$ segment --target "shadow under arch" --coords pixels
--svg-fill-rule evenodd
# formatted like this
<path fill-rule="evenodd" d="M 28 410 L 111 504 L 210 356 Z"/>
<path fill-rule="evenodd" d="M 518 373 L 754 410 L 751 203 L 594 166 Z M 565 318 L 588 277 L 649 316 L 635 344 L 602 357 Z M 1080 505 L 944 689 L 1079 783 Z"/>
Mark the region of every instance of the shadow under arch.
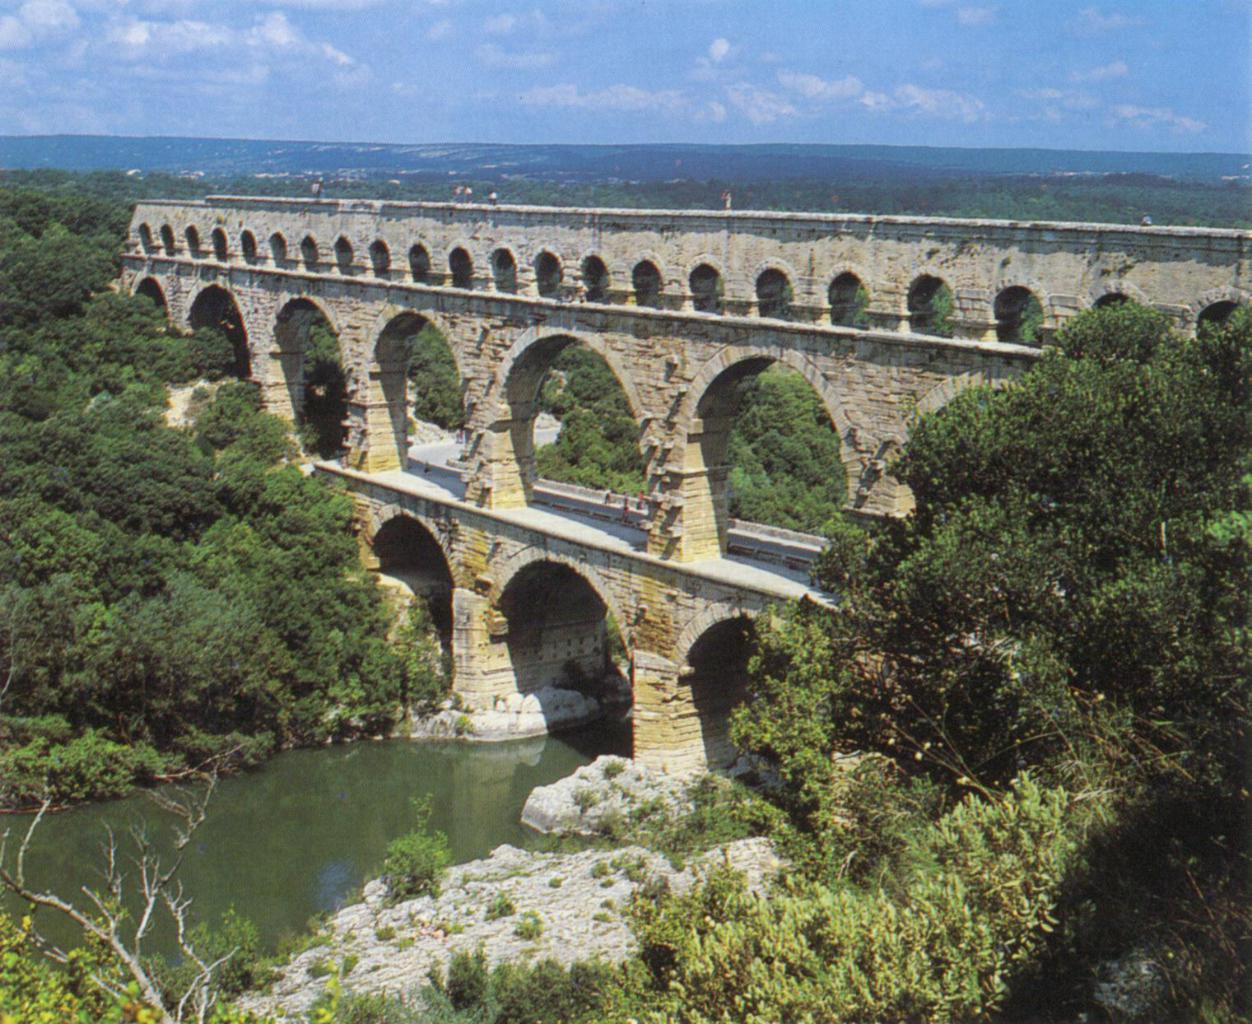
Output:
<path fill-rule="evenodd" d="M 233 294 L 219 285 L 208 285 L 200 291 L 192 302 L 187 322 L 193 330 L 206 329 L 219 331 L 231 345 L 233 361 L 230 370 L 231 374 L 240 380 L 251 380 L 252 370 L 249 343 L 240 308 Z"/>
<path fill-rule="evenodd" d="M 453 613 L 452 608 L 453 576 L 447 553 L 433 530 L 419 518 L 406 512 L 400 511 L 378 525 L 369 539 L 371 549 L 378 562 L 378 572 L 385 584 L 396 589 L 405 597 L 421 598 L 426 602 L 445 657 L 449 658 L 451 654 Z"/>
<path fill-rule="evenodd" d="M 291 419 L 298 428 L 302 445 L 324 458 L 332 457 L 343 449 L 347 435 L 347 381 L 339 345 L 339 333 L 331 316 L 315 299 L 300 295 L 286 302 L 277 314 L 274 330 L 274 346 L 284 386 L 282 394 L 285 408 L 270 410 Z"/>
<path fill-rule="evenodd" d="M 710 768 L 727 768 L 737 760 L 738 752 L 730 738 L 730 719 L 732 711 L 747 699 L 750 694 L 748 664 L 755 636 L 754 621 L 744 613 L 727 618 L 723 618 L 704 629 L 688 648 L 684 665 L 680 670 L 680 679 L 689 690 L 699 732 L 699 745 L 705 764 Z"/>
<path fill-rule="evenodd" d="M 497 465 L 516 474 L 503 482 L 505 494 L 497 492 L 494 502 L 499 508 L 530 503 L 538 473 L 534 434 L 535 421 L 540 410 L 540 391 L 559 356 L 575 346 L 599 356 L 616 382 L 637 430 L 648 415 L 633 381 L 615 352 L 601 338 L 564 332 L 522 337 L 510 349 L 497 372 L 494 389 L 498 396 L 492 435 L 495 443 L 503 448 L 494 454 Z M 634 447 L 641 472 L 644 465 L 643 437 L 639 430 Z M 589 481 L 582 481 L 588 486 L 600 487 L 599 483 Z"/>
<path fill-rule="evenodd" d="M 847 495 L 855 494 L 860 476 L 860 464 L 851 439 L 856 435 L 834 386 L 804 354 L 783 346 L 735 346 L 724 349 L 705 363 L 695 376 L 679 414 L 679 422 L 686 426 L 681 456 L 684 476 L 684 529 L 681 541 L 684 561 L 724 556 L 730 517 L 729 466 L 728 462 L 730 437 L 739 412 L 742 385 L 774 365 L 798 373 L 812 390 L 834 429 Z"/>
<path fill-rule="evenodd" d="M 503 582 L 493 603 L 503 627 L 509 665 L 518 693 L 550 696 L 560 690 L 574 690 L 595 700 L 601 709 L 623 702 L 625 675 L 616 658 L 623 657 L 625 647 L 611 592 L 592 570 L 549 552 L 529 551 L 499 567 Z"/>
<path fill-rule="evenodd" d="M 377 332 L 369 378 L 369 468 L 373 473 L 403 467 L 407 459 L 410 413 L 417 419 L 432 422 L 446 430 L 460 429 L 464 422 L 464 384 L 456 354 L 435 321 L 428 315 L 413 309 L 392 310 Z"/>

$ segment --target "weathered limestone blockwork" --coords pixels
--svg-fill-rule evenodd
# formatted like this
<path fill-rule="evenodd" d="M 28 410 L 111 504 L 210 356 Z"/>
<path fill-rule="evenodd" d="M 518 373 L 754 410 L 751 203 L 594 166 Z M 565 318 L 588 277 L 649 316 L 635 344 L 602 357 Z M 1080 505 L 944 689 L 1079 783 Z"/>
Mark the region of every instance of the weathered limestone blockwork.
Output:
<path fill-rule="evenodd" d="M 457 363 L 471 438 L 465 506 L 405 508 L 441 537 L 454 578 L 454 650 L 458 691 L 482 703 L 516 685 L 496 606 L 525 549 L 570 566 L 592 584 L 631 638 L 641 750 L 666 763 L 696 759 L 700 725 L 684 683 L 684 623 L 714 607 L 729 617 L 758 612 L 770 595 L 725 593 L 699 576 L 698 563 L 725 551 L 727 516 L 725 445 L 733 418 L 732 383 L 777 362 L 802 374 L 821 399 L 841 440 L 850 509 L 881 516 L 907 512 L 912 496 L 885 471 L 917 413 L 937 408 L 971 383 L 1008 381 L 1032 365 L 1039 348 L 1002 340 L 994 300 L 1005 288 L 1027 288 L 1043 306 L 1045 336 L 1072 314 L 1113 293 L 1169 310 L 1187 327 L 1212 304 L 1249 301 L 1247 231 L 830 215 L 601 210 L 214 197 L 202 203 L 139 203 L 123 261 L 123 287 L 163 295 L 172 321 L 186 325 L 198 294 L 215 285 L 233 297 L 247 338 L 250 367 L 269 409 L 298 418 L 303 397 L 300 322 L 320 314 L 338 335 L 349 390 L 346 467 L 378 474 L 404 465 L 407 386 L 395 340 L 427 321 L 444 333 Z M 629 558 L 538 535 L 523 538 L 493 511 L 528 505 L 535 476 L 533 433 L 537 389 L 556 354 L 575 342 L 601 354 L 616 375 L 640 427 L 651 512 L 647 555 Z M 955 340 L 908 333 L 910 286 L 924 274 L 942 279 L 955 294 Z M 836 277 L 850 272 L 868 293 L 868 331 L 833 324 L 828 289 Z M 760 317 L 756 282 L 767 270 L 784 274 L 792 290 L 789 320 Z M 698 266 L 714 268 L 722 290 L 721 313 L 694 312 L 691 275 Z M 192 254 L 181 241 L 193 225 L 204 239 L 220 226 L 228 238 L 225 258 L 206 248 Z M 494 291 L 493 253 L 508 249 L 516 267 L 516 292 Z M 543 297 L 534 269 L 541 252 L 560 262 L 560 281 Z M 373 512 L 399 499 L 355 476 L 351 485 Z M 635 294 L 636 268 L 646 260 L 660 273 L 659 295 Z M 451 287 L 457 249 L 470 257 L 469 288 Z M 595 259 L 607 268 L 607 280 L 596 281 Z"/>

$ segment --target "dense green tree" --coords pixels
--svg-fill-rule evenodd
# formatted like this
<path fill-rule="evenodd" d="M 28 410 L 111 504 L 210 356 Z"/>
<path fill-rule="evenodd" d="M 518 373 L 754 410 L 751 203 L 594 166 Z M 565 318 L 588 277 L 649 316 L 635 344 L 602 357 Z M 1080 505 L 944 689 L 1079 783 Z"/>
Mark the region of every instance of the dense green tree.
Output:
<path fill-rule="evenodd" d="M 818 531 L 840 512 L 847 492 L 839 439 L 828 414 L 809 384 L 797 372 L 772 368 L 740 385 L 737 414 L 729 442 L 731 514 L 737 518 L 800 530 Z"/>
<path fill-rule="evenodd" d="M 917 496 L 916 513 L 871 535 L 841 526 L 819 575 L 843 595 L 839 609 L 794 608 L 765 628 L 753 668 L 754 701 L 736 724 L 737 741 L 775 763 L 785 784 L 782 793 L 818 873 L 837 873 L 851 848 L 840 840 L 849 788 L 837 754 L 874 752 L 894 762 L 903 779 L 927 779 L 954 793 L 970 788 L 990 799 L 1027 765 L 1080 797 L 1072 824 L 1085 838 L 1084 857 L 1067 882 L 1067 930 L 1051 943 L 1049 984 L 1076 994 L 1096 962 L 1150 946 L 1169 965 L 1167 1005 L 1232 1009 L 1239 999 L 1239 944 L 1247 935 L 1245 853 L 1239 849 L 1247 710 L 1246 649 L 1248 386 L 1252 357 L 1252 324 L 1246 314 L 1193 340 L 1176 335 L 1162 315 L 1127 304 L 1078 316 L 1029 375 L 1003 390 L 973 389 L 918 425 L 896 470 Z M 1157 851 L 1149 866 L 1135 850 Z"/>

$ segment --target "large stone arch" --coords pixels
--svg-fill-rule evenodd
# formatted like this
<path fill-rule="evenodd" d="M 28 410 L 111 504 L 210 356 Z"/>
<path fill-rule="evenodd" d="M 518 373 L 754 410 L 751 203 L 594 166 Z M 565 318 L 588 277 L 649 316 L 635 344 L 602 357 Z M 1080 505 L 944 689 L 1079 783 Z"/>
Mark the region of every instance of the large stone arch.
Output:
<path fill-rule="evenodd" d="M 187 307 L 187 326 L 194 330 L 199 327 L 210 326 L 220 329 L 231 343 L 235 360 L 234 373 L 240 380 L 252 379 L 254 358 L 252 339 L 243 312 L 243 304 L 233 290 L 220 282 L 205 281 L 190 297 Z M 223 299 L 230 303 L 233 317 L 216 307 Z"/>
<path fill-rule="evenodd" d="M 612 347 L 605 335 L 544 327 L 525 330 L 509 349 L 494 373 L 481 413 L 475 415 L 475 430 L 485 432 L 478 447 L 475 481 L 471 485 L 471 496 L 482 504 L 501 508 L 528 505 L 536 475 L 533 426 L 537 411 L 538 389 L 553 359 L 567 346 L 577 343 L 600 356 L 618 381 L 637 424 L 651 418 L 653 412 L 646 406 L 622 356 Z M 647 451 L 642 428 L 638 443 L 641 456 Z M 545 348 L 550 355 L 536 353 Z"/>
<path fill-rule="evenodd" d="M 726 346 L 699 368 L 687 390 L 675 421 L 678 429 L 669 465 L 681 467 L 681 502 L 670 507 L 680 510 L 682 525 L 677 534 L 667 515 L 654 521 L 652 547 L 656 553 L 686 561 L 717 557 L 724 555 L 729 519 L 725 450 L 733 424 L 724 410 L 708 410 L 706 401 L 715 399 L 714 389 L 729 384 L 731 376 L 750 377 L 776 363 L 799 373 L 816 393 L 840 440 L 840 459 L 846 471 L 848 495 L 857 494 L 863 468 L 859 432 L 847 412 L 836 387 L 803 352 L 782 343 L 769 343 L 756 346 Z"/>
<path fill-rule="evenodd" d="M 439 522 L 412 509 L 393 503 L 381 506 L 371 506 L 365 524 L 365 539 L 372 548 L 378 534 L 390 521 L 403 518 L 412 520 L 425 529 L 436 541 L 443 553 L 449 573 L 453 580 L 457 580 L 455 552 L 450 532 Z"/>
<path fill-rule="evenodd" d="M 302 306 L 309 308 L 321 317 L 339 340 L 340 359 L 345 357 L 344 338 L 339 319 L 335 315 L 333 306 L 320 296 L 303 289 L 296 293 L 280 292 L 275 293 L 271 327 L 272 347 L 265 362 L 263 387 L 267 397 L 266 403 L 268 410 L 294 423 L 300 422 L 303 414 L 305 377 L 304 354 L 305 335 L 303 329 L 284 330 L 284 317 Z"/>
<path fill-rule="evenodd" d="M 594 591 L 614 618 L 622 632 L 623 642 L 628 640 L 626 626 L 629 620 L 626 616 L 627 607 L 605 577 L 593 566 L 578 557 L 547 548 L 527 547 L 494 564 L 491 569 L 492 584 L 489 594 L 490 604 L 495 607 L 511 582 L 526 568 L 537 563 L 548 562 L 566 567 L 582 577 Z"/>
<path fill-rule="evenodd" d="M 497 686 L 523 693 L 550 694 L 573 688 L 596 700 L 609 695 L 602 689 L 612 678 L 622 679 L 612 660 L 612 632 L 622 633 L 622 607 L 613 590 L 597 571 L 578 558 L 566 556 L 545 546 L 524 548 L 492 569 L 495 579 L 484 614 L 493 640 L 488 658 L 496 664 Z"/>
<path fill-rule="evenodd" d="M 164 287 L 159 279 L 152 274 L 135 278 L 131 291 L 132 295 L 143 295 L 159 305 L 168 320 L 171 314 L 169 304 Z"/>
<path fill-rule="evenodd" d="M 410 306 L 388 305 L 369 330 L 366 378 L 360 402 L 363 406 L 366 429 L 364 463 L 368 472 L 383 472 L 404 467 L 406 463 L 409 410 L 408 352 L 398 350 L 391 342 L 410 337 L 406 332 L 389 336 L 389 329 L 409 319 L 434 326 L 444 337 L 456 368 L 460 393 L 464 399 L 466 383 L 463 367 L 463 354 L 457 351 L 448 334 L 445 321 L 437 314 Z"/>
<path fill-rule="evenodd" d="M 715 626 L 724 621 L 741 618 L 755 619 L 761 614 L 759 609 L 749 608 L 739 603 L 720 602 L 707 605 L 686 621 L 679 632 L 675 647 L 676 657 L 679 663 L 685 662 L 687 655 L 698 639 Z"/>

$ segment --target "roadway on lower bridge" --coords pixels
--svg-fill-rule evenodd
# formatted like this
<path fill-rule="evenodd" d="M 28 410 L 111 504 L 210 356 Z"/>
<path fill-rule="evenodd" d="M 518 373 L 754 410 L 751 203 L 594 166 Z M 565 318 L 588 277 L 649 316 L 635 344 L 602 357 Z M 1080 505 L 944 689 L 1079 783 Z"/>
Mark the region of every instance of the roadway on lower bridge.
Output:
<path fill-rule="evenodd" d="M 607 501 L 596 492 L 541 482 L 536 486 L 536 504 L 523 508 L 489 510 L 493 516 L 541 533 L 601 550 L 626 553 L 646 559 L 655 558 L 646 554 L 646 508 L 628 496 L 610 494 Z M 741 524 L 732 533 L 733 546 L 760 553 L 761 557 L 739 554 L 681 564 L 683 571 L 721 583 L 787 599 L 809 598 L 826 604 L 832 597 L 811 585 L 807 569 L 796 564 L 816 554 L 817 542 L 799 535 L 773 536 L 773 531 L 755 533 Z M 457 464 L 462 454 L 462 446 L 453 442 L 410 447 L 408 465 L 404 470 L 367 474 L 344 470 L 334 464 L 323 464 L 322 468 L 343 475 L 362 478 L 427 500 L 483 511 L 465 502 L 465 482 Z"/>

